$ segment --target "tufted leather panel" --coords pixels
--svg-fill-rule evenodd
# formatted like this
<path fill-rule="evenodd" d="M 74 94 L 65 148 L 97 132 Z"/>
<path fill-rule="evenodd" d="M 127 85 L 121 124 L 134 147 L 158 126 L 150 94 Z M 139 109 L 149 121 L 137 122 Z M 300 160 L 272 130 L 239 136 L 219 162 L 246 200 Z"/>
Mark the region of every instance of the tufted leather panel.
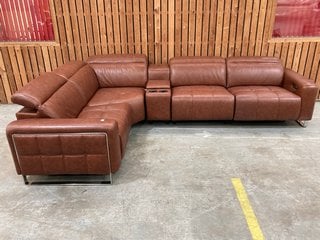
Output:
<path fill-rule="evenodd" d="M 148 80 L 169 80 L 169 65 L 167 64 L 150 64 L 148 67 Z"/>
<path fill-rule="evenodd" d="M 125 148 L 127 143 L 132 121 L 131 119 L 132 113 L 131 107 L 126 103 L 118 103 L 116 104 L 96 106 L 91 106 L 85 107 L 79 115 L 78 118 L 89 118 L 104 119 L 115 120 L 118 124 L 119 132 L 121 143 L 121 149 L 122 157 L 123 157 L 125 152 Z"/>
<path fill-rule="evenodd" d="M 21 105 L 25 107 L 36 109 L 43 103 L 56 91 L 64 84 L 68 81 L 62 77 L 52 73 L 44 73 L 35 79 L 31 81 L 17 92 L 13 94 L 12 99 L 11 97 L 12 102 Z"/>
<path fill-rule="evenodd" d="M 145 90 L 142 88 L 136 88 L 130 87 L 126 88 L 124 87 L 122 88 L 105 88 L 99 89 L 90 101 L 89 100 L 88 106 L 96 106 L 112 104 L 119 103 L 128 103 L 132 110 L 132 124 L 136 123 L 145 119 L 145 107 L 144 100 Z"/>
<path fill-rule="evenodd" d="M 146 56 L 141 54 L 126 54 L 118 55 L 103 55 L 95 56 L 88 58 L 87 62 L 94 70 L 96 74 L 101 88 L 106 87 L 145 87 L 147 80 L 147 66 L 148 64 Z"/>
<path fill-rule="evenodd" d="M 68 79 L 72 77 L 76 72 L 86 65 L 86 63 L 82 61 L 71 61 L 69 62 L 64 64 L 59 67 L 52 72 L 66 79 Z"/>
<path fill-rule="evenodd" d="M 173 88 L 172 99 L 172 120 L 176 121 L 179 120 L 230 120 L 233 118 L 234 102 L 234 96 L 227 91 L 224 87 L 216 86 L 185 86 L 181 87 L 177 87 Z"/>
<path fill-rule="evenodd" d="M 301 102 L 300 97 L 280 87 L 274 86 L 244 86 L 242 87 L 235 87 L 227 89 L 235 96 L 235 111 L 234 120 L 242 120 L 246 121 L 253 120 L 297 120 L 300 112 Z"/>
<path fill-rule="evenodd" d="M 7 127 L 7 136 L 16 167 L 17 173 L 22 174 L 74 174 L 94 174 L 107 173 L 106 165 L 106 161 L 110 161 L 106 157 L 106 149 L 109 149 L 109 154 L 113 173 L 119 168 L 121 160 L 121 155 L 119 134 L 117 121 L 109 120 L 102 121 L 99 119 L 24 119 L 12 122 Z M 105 141 L 105 133 L 108 137 L 108 146 Z"/>
<path fill-rule="evenodd" d="M 298 118 L 298 120 L 311 120 L 317 95 L 318 95 L 319 88 L 316 86 L 312 80 L 308 79 L 301 75 L 291 70 L 287 69 L 286 68 L 284 76 L 283 87 L 289 91 L 301 97 L 301 109 L 300 114 Z"/>
<path fill-rule="evenodd" d="M 226 86 L 226 72 L 225 59 L 218 57 L 176 57 L 171 59 L 169 64 L 170 66 L 170 79 L 172 87 L 180 86 L 203 85 L 207 85 Z"/>
<path fill-rule="evenodd" d="M 283 78 L 283 73 L 284 71 L 280 61 L 278 58 L 270 57 L 231 57 L 226 59 L 227 69 L 227 87 L 242 86 L 258 85 L 259 86 L 263 85 L 280 86 L 282 82 Z"/>

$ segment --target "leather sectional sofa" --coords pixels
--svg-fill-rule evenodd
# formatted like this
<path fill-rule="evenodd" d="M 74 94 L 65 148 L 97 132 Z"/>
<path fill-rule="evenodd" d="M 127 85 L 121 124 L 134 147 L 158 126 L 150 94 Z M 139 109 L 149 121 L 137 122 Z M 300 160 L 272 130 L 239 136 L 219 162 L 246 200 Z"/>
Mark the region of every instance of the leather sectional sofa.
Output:
<path fill-rule="evenodd" d="M 145 55 L 104 55 L 90 57 L 86 62 L 76 61 L 68 63 L 51 72 L 45 73 L 33 80 L 13 95 L 12 102 L 24 106 L 17 114 L 17 120 L 10 123 L 7 127 L 7 137 L 13 157 L 17 173 L 23 175 L 26 184 L 28 175 L 110 175 L 118 170 L 125 151 L 131 126 L 143 120 L 175 121 L 196 120 L 278 121 L 289 120 L 303 121 L 311 119 L 318 89 L 312 81 L 282 66 L 279 59 L 267 57 L 233 57 L 225 59 L 218 57 L 177 57 L 170 60 L 169 65 L 149 65 Z"/>

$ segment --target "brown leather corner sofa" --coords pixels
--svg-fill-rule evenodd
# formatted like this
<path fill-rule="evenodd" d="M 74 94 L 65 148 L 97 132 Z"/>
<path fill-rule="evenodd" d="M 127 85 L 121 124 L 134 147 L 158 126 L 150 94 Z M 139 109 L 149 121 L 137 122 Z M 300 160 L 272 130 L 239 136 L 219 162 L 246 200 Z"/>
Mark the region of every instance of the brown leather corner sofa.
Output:
<path fill-rule="evenodd" d="M 24 106 L 17 114 L 17 120 L 10 123 L 7 127 L 7 137 L 13 157 L 17 173 L 23 175 L 27 184 L 29 175 L 91 175 L 110 174 L 117 171 L 124 156 L 131 125 L 144 120 L 178 121 L 191 120 L 235 120 L 240 121 L 277 120 L 311 120 L 315 101 L 318 91 L 317 86 L 311 81 L 288 69 L 284 69 L 279 59 L 267 57 L 232 57 L 227 59 L 216 57 L 179 57 L 171 59 L 169 65 L 149 65 L 145 55 L 106 55 L 90 57 L 86 62 L 76 61 L 68 63 L 51 72 L 45 73 L 32 81 L 13 95 L 12 102 Z"/>

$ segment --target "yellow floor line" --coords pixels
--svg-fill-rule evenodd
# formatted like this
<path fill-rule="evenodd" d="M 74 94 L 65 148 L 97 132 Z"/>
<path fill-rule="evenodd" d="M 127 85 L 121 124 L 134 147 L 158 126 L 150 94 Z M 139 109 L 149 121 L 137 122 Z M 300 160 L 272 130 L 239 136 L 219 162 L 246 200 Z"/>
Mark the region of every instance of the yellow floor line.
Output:
<path fill-rule="evenodd" d="M 237 197 L 240 203 L 242 210 L 247 222 L 247 224 L 251 233 L 252 239 L 257 240 L 263 240 L 265 239 L 259 225 L 258 221 L 252 208 L 243 185 L 240 178 L 232 178 L 231 180 L 237 195 Z"/>

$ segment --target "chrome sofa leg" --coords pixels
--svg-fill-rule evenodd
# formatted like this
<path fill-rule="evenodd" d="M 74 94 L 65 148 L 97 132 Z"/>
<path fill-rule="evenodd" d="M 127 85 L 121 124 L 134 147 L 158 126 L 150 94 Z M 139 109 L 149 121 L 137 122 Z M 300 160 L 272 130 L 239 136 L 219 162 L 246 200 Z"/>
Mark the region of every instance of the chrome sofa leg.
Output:
<path fill-rule="evenodd" d="M 298 120 L 296 121 L 301 127 L 306 128 L 308 124 L 307 125 L 307 121 L 302 120 Z"/>
<path fill-rule="evenodd" d="M 22 175 L 25 185 L 29 185 L 29 183 L 28 179 L 26 175 Z"/>

